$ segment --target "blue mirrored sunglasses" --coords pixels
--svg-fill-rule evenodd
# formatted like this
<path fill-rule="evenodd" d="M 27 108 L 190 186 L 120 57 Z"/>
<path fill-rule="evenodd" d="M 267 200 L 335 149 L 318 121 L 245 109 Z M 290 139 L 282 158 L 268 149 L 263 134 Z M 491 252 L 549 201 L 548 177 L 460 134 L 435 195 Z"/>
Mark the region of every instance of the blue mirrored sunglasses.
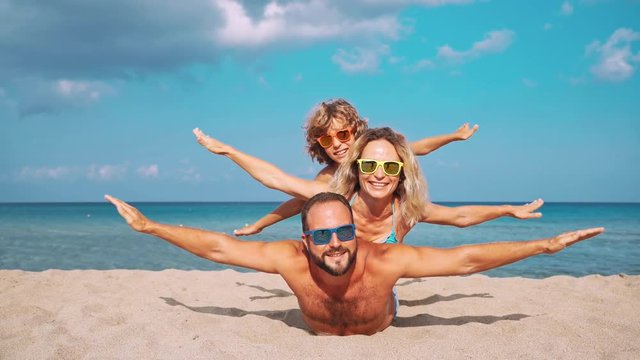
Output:
<path fill-rule="evenodd" d="M 315 245 L 324 245 L 328 244 L 331 240 L 332 234 L 336 233 L 338 240 L 343 241 L 349 241 L 355 238 L 355 224 L 349 224 L 333 228 L 323 229 L 318 229 L 306 231 L 303 234 L 307 236 L 312 235 L 312 240 Z"/>

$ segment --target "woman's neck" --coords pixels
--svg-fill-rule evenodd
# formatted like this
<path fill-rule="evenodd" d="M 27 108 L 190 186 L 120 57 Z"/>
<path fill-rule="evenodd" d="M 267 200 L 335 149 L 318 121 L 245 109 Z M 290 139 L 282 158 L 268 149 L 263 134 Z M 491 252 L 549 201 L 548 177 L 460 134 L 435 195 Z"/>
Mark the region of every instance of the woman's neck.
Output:
<path fill-rule="evenodd" d="M 363 193 L 356 193 L 357 197 L 353 205 L 353 210 L 357 212 L 358 214 L 377 219 L 384 218 L 392 215 L 392 203 L 394 198 L 392 194 L 387 197 L 381 199 L 379 198 L 373 198 Z"/>

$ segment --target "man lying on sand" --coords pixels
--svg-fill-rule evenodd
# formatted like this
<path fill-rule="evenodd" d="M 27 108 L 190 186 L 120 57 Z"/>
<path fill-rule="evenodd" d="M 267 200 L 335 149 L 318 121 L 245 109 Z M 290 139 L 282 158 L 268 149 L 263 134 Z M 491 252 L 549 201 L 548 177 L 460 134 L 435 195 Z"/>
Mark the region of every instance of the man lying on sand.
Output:
<path fill-rule="evenodd" d="M 288 240 L 271 242 L 241 241 L 225 234 L 197 229 L 160 224 L 150 220 L 129 204 L 108 195 L 104 197 L 113 204 L 132 229 L 159 237 L 198 256 L 219 263 L 244 267 L 263 272 L 280 274 L 296 296 L 305 322 L 317 334 L 349 335 L 354 334 L 373 334 L 387 328 L 394 319 L 398 306 L 393 287 L 399 278 L 413 278 L 470 274 L 491 269 L 518 261 L 534 255 L 555 253 L 575 243 L 603 233 L 604 228 L 595 228 L 565 233 L 552 238 L 519 242 L 505 242 L 463 246 L 447 249 L 370 243 L 366 241 L 355 241 L 355 227 L 349 203 L 340 195 L 332 193 L 319 193 L 307 201 L 301 212 L 303 230 L 302 241 Z"/>

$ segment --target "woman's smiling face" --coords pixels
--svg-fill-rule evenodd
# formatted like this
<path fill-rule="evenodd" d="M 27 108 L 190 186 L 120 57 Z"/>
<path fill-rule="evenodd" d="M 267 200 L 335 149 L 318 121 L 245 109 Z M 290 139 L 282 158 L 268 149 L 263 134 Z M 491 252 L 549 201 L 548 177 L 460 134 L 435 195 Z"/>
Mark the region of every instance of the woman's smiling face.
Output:
<path fill-rule="evenodd" d="M 385 174 L 380 165 L 373 174 L 364 174 L 359 171 L 358 176 L 361 191 L 374 198 L 384 198 L 392 196 L 398 185 L 400 180 L 400 175 L 396 176 L 390 176 Z M 399 156 L 394 146 L 389 141 L 382 139 L 371 141 L 364 147 L 360 158 L 365 159 L 369 159 L 383 161 L 402 161 Z"/>

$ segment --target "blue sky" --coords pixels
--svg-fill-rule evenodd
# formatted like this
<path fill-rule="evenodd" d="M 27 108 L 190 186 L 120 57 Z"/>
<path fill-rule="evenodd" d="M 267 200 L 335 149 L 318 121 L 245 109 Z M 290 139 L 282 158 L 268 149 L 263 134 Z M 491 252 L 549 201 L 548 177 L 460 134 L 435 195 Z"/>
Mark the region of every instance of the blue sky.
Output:
<path fill-rule="evenodd" d="M 640 202 L 640 79 L 640 0 L 510 1 L 436 0 L 279 1 L 195 0 L 181 1 L 26 1 L 0 0 L 0 202 L 45 201 L 100 201 L 106 192 L 133 201 L 261 201 L 286 199 L 284 195 L 261 187 L 227 159 L 209 154 L 197 144 L 190 130 L 196 127 L 247 152 L 266 159 L 299 176 L 310 177 L 321 168 L 304 153 L 302 125 L 312 106 L 325 99 L 343 97 L 353 103 L 372 126 L 391 126 L 412 140 L 453 131 L 464 122 L 480 123 L 480 131 L 467 142 L 455 143 L 421 159 L 433 201 L 528 201 L 540 197 L 548 201 L 591 201 Z"/>

